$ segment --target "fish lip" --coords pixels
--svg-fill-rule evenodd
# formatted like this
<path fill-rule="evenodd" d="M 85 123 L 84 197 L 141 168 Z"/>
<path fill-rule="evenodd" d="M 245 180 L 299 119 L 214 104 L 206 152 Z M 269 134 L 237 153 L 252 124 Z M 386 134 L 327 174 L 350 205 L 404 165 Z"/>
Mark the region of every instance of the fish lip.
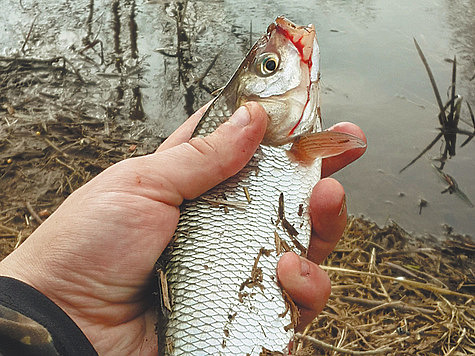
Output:
<path fill-rule="evenodd" d="M 307 111 L 307 105 L 311 102 L 312 88 L 313 85 L 318 85 L 319 77 L 319 48 L 317 40 L 315 26 L 311 24 L 307 26 L 298 26 L 283 16 L 279 16 L 269 27 L 269 29 L 281 32 L 295 47 L 299 52 L 303 63 L 307 64 L 309 71 L 309 84 L 307 88 L 307 100 L 303 108 L 301 116 L 297 122 L 288 133 L 287 138 L 291 140 L 301 123 L 306 121 L 309 119 L 305 114 Z"/>
<path fill-rule="evenodd" d="M 311 24 L 307 26 L 298 26 L 283 16 L 276 17 L 274 28 L 284 34 L 294 45 L 297 49 L 301 55 L 303 62 L 311 65 L 314 43 L 314 39 L 316 39 L 316 33 L 315 26 Z M 302 35 L 302 30 L 306 32 Z"/>

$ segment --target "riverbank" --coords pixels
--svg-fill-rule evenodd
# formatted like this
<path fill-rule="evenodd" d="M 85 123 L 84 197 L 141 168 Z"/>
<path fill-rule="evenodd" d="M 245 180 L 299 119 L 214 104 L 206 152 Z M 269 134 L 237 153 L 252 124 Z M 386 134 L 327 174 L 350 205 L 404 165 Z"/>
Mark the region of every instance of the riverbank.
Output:
<path fill-rule="evenodd" d="M 194 6 L 207 5 L 199 11 L 177 5 L 156 11 L 159 5 L 147 2 L 145 11 L 136 11 L 135 2 L 115 6 L 103 5 L 107 12 L 98 11 L 91 2 L 86 13 L 81 2 L 66 4 L 80 8 L 76 11 L 65 10 L 59 21 L 57 11 L 43 11 L 54 15 L 36 18 L 34 9 L 22 10 L 24 27 L 8 26 L 11 42 L 3 45 L 17 49 L 5 51 L 8 56 L 0 57 L 0 260 L 22 243 L 70 194 L 109 166 L 124 159 L 153 152 L 164 139 L 156 133 L 169 131 L 209 97 L 208 92 L 221 86 L 252 41 L 253 33 L 246 16 L 243 27 L 237 27 L 207 2 L 198 2 Z M 295 344 L 300 355 L 333 354 L 332 347 L 340 347 L 339 353 L 399 355 L 410 354 L 474 354 L 474 306 L 474 239 L 457 235 L 448 226 L 444 236 L 411 236 L 394 222 L 383 228 L 365 219 L 351 218 L 342 241 L 324 264 L 333 282 L 332 297 L 321 315 L 302 336 L 303 342 Z M 353 75 L 346 62 L 333 67 L 328 62 L 324 72 L 327 117 L 347 119 L 348 113 L 356 114 L 351 119 L 360 124 L 365 116 L 377 118 L 367 125 L 372 147 L 378 147 L 378 139 L 391 149 L 400 146 L 401 137 L 416 135 L 413 141 L 420 140 L 420 130 L 409 130 L 399 120 L 423 115 L 396 97 L 388 102 L 403 109 L 396 120 L 379 120 L 394 111 L 385 98 L 378 103 L 369 102 L 366 113 L 353 103 L 375 97 L 369 90 L 375 83 L 356 85 L 351 78 L 369 78 L 368 74 Z M 384 209 L 377 200 L 373 211 L 398 210 L 417 215 L 417 205 L 403 201 L 418 197 L 419 186 L 426 187 L 431 181 L 432 172 L 420 177 L 418 186 L 412 188 L 407 179 L 389 174 L 395 167 L 374 167 L 370 165 L 384 160 L 375 155 L 364 164 L 358 163 L 365 174 L 342 172 L 343 179 L 353 180 L 357 177 L 365 177 L 348 193 L 357 192 L 349 204 L 370 201 L 366 188 L 381 184 L 372 194 L 385 202 Z M 341 30 L 321 29 L 322 53 L 333 61 L 347 58 L 346 54 L 331 53 L 331 42 L 338 36 L 336 48 L 345 48 L 344 41 L 359 43 Z M 433 207 L 430 223 L 443 220 L 438 213 L 443 203 L 431 201 L 427 210 Z M 385 158 L 384 163 L 402 166 L 417 151 L 400 153 L 398 163 Z M 399 76 L 413 79 L 429 90 L 424 71 L 420 67 L 421 79 L 414 74 Z M 216 62 L 219 46 L 235 53 Z M 471 216 L 446 207 L 455 220 L 459 216 Z M 382 73 L 404 73 L 408 70 L 375 71 L 378 76 Z M 389 137 L 397 138 L 397 145 L 386 144 Z M 393 187 L 408 186 L 402 195 Z M 56 25 L 73 30 L 55 32 Z M 423 196 L 435 191 L 440 201 L 438 185 Z M 352 84 L 346 90 L 341 86 L 349 80 Z M 168 125 L 166 130 L 155 123 L 159 121 Z M 368 61 L 366 46 L 359 46 L 365 50 L 364 61 Z M 407 57 L 412 49 L 399 52 Z M 342 69 L 342 82 L 336 82 Z M 45 1 L 44 6 L 58 6 Z M 398 125 L 396 130 L 391 129 L 391 124 Z M 366 96 L 362 100 L 355 93 Z"/>
<path fill-rule="evenodd" d="M 351 217 L 343 238 L 322 267 L 328 271 L 333 284 L 332 296 L 326 308 L 317 320 L 304 332 L 296 346 L 298 355 L 331 354 L 336 346 L 340 353 L 365 350 L 374 354 L 448 354 L 452 348 L 462 354 L 473 353 L 473 326 L 475 321 L 473 298 L 475 282 L 473 257 L 475 248 L 472 238 L 456 234 L 448 229 L 445 237 L 414 236 L 407 233 L 394 222 L 382 228 L 369 220 Z M 152 152 L 162 139 L 148 140 L 130 137 L 130 132 L 138 129 L 136 123 L 126 124 L 111 120 L 107 122 L 86 113 L 78 103 L 43 92 L 27 100 L 20 101 L 24 96 L 19 91 L 16 102 L 4 100 L 0 112 L 0 260 L 17 247 L 58 207 L 67 196 L 110 165 L 127 158 Z M 75 76 L 61 67 L 55 75 Z"/>

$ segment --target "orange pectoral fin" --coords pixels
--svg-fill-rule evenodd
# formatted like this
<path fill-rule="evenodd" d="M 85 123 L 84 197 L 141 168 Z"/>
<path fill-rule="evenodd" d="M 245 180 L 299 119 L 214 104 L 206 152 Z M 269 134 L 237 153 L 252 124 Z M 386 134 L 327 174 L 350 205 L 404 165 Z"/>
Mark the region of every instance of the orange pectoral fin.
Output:
<path fill-rule="evenodd" d="M 338 155 L 352 149 L 366 147 L 366 143 L 356 136 L 345 133 L 333 131 L 324 131 L 312 134 L 307 136 L 303 136 L 293 143 L 291 149 L 287 152 L 289 157 L 293 160 L 305 164 L 309 164 L 317 158 L 326 158 Z"/>

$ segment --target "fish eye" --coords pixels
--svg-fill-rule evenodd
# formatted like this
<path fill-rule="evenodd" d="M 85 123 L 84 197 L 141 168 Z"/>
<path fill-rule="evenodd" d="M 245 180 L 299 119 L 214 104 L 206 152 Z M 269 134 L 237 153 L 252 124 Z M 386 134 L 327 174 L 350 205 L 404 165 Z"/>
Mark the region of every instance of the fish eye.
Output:
<path fill-rule="evenodd" d="M 276 54 L 272 53 L 265 53 L 258 57 L 256 64 L 257 70 L 260 75 L 267 76 L 272 74 L 278 69 L 279 63 L 279 58 Z"/>

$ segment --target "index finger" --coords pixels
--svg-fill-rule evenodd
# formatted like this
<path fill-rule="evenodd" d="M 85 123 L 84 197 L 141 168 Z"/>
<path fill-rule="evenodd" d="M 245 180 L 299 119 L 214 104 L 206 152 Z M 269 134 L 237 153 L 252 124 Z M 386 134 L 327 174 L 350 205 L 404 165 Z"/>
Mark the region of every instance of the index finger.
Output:
<path fill-rule="evenodd" d="M 327 158 L 323 159 L 322 164 L 322 178 L 327 177 L 338 171 L 344 167 L 357 159 L 362 156 L 366 149 L 366 147 L 349 150 L 337 156 Z M 334 131 L 351 134 L 360 138 L 366 143 L 367 141 L 366 137 L 360 127 L 352 123 L 347 122 L 343 122 L 335 125 L 328 129 L 331 131 Z"/>

